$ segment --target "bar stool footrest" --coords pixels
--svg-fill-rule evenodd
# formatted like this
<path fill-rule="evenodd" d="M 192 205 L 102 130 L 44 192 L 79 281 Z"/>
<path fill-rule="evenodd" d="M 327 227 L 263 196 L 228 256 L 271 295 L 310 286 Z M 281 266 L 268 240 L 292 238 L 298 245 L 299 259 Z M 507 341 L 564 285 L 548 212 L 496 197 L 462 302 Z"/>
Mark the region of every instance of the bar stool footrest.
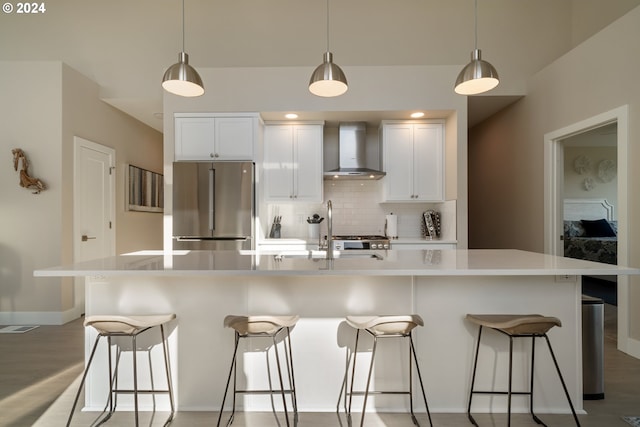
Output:
<path fill-rule="evenodd" d="M 137 393 L 140 394 L 152 394 L 165 393 L 169 394 L 171 392 L 168 390 L 138 390 Z M 112 393 L 116 394 L 134 394 L 136 391 L 132 389 L 119 389 L 117 390 L 113 390 Z"/>
<path fill-rule="evenodd" d="M 412 394 L 408 391 L 369 391 L 368 394 L 383 394 L 402 395 L 408 395 Z M 361 396 L 366 394 L 368 392 L 362 391 L 354 391 L 346 394 L 347 396 L 351 395 L 356 396 Z"/>
<path fill-rule="evenodd" d="M 292 390 L 236 390 L 235 392 L 238 394 L 282 394 L 280 393 L 291 394 L 295 392 Z"/>

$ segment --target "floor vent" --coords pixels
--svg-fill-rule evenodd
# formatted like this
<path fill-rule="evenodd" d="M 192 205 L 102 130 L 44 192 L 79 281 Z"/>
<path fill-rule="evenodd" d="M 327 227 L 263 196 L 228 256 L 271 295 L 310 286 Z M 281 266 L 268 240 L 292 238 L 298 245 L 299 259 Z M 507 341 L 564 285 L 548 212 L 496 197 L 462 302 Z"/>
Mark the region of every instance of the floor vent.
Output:
<path fill-rule="evenodd" d="M 0 333 L 24 333 L 32 330 L 38 327 L 39 326 L 5 326 L 7 327 L 0 328 Z"/>

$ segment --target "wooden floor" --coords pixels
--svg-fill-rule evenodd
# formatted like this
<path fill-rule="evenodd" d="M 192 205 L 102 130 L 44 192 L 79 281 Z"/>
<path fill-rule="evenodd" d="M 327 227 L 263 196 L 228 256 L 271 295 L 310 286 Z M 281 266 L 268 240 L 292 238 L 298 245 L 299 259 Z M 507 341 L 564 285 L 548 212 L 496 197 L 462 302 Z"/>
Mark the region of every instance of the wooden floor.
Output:
<path fill-rule="evenodd" d="M 82 368 L 83 336 L 81 319 L 62 326 L 43 326 L 23 334 L 0 334 L 0 426 L 42 426 L 46 427 L 64 425 L 76 390 Z M 640 416 L 640 361 L 615 350 L 616 307 L 606 305 L 605 328 L 605 400 L 585 401 L 585 409 L 589 414 L 578 416 L 583 427 L 630 427 L 622 420 L 622 416 Z M 301 413 L 298 426 L 305 427 L 347 426 L 346 417 L 332 413 Z M 280 413 L 278 422 L 272 413 L 236 414 L 233 426 L 239 427 L 248 426 L 253 427 L 286 426 Z M 218 414 L 209 412 L 179 412 L 171 425 L 175 427 L 214 426 Z M 409 416 L 404 414 L 372 414 L 366 416 L 366 426 L 377 427 L 400 427 L 413 425 Z M 448 414 L 432 414 L 434 427 L 471 426 L 464 414 Z M 502 415 L 477 414 L 476 418 L 481 427 L 506 426 L 506 417 Z M 571 416 L 540 414 L 547 425 L 560 427 L 575 425 Z M 141 413 L 141 426 L 163 425 L 167 413 L 153 413 Z M 129 411 L 116 414 L 105 426 L 133 426 L 133 415 Z M 96 413 L 84 413 L 78 412 L 75 416 L 73 425 L 90 425 L 96 417 Z M 527 415 L 518 414 L 513 416 L 512 424 L 519 426 L 538 426 Z M 427 414 L 418 414 L 418 420 L 422 426 L 428 426 Z M 359 416 L 354 416 L 354 425 L 359 425 Z"/>

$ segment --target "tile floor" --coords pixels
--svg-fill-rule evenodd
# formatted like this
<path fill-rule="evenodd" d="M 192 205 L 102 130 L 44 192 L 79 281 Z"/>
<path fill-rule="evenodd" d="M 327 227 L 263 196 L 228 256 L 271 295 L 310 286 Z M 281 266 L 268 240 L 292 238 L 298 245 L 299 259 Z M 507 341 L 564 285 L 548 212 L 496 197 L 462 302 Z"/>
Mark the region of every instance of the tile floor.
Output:
<path fill-rule="evenodd" d="M 81 319 L 62 326 L 43 326 L 24 334 L 0 334 L 0 426 L 33 426 L 44 427 L 65 425 L 82 369 L 82 341 L 83 337 Z M 586 401 L 584 405 L 588 414 L 579 416 L 582 427 L 630 427 L 620 418 L 624 415 L 640 416 L 640 361 L 617 351 L 615 347 L 616 307 L 607 305 L 605 311 L 605 400 Z M 237 427 L 253 427 L 286 426 L 280 413 L 277 421 L 272 413 L 238 413 L 233 425 Z M 344 414 L 328 413 L 301 413 L 298 425 L 304 427 L 348 426 Z M 204 412 L 178 412 L 171 426 L 176 427 L 214 426 L 218 413 Z M 410 416 L 403 414 L 386 414 L 367 414 L 365 425 L 373 427 L 400 427 L 413 425 Z M 434 426 L 450 427 L 471 425 L 464 414 L 434 413 L 432 417 Z M 478 414 L 476 418 L 481 427 L 506 426 L 506 417 L 502 415 Z M 539 414 L 546 425 L 559 427 L 575 425 L 571 416 Z M 147 413 L 141 413 L 141 426 L 163 425 L 167 413 Z M 129 412 L 116 413 L 106 426 L 133 426 L 133 415 Z M 75 416 L 73 425 L 89 425 L 96 419 L 96 414 L 78 412 Z M 512 417 L 512 426 L 537 426 L 527 415 L 517 414 Z M 418 414 L 418 420 L 422 426 L 428 425 L 426 414 Z M 359 425 L 359 416 L 354 415 L 354 425 Z"/>

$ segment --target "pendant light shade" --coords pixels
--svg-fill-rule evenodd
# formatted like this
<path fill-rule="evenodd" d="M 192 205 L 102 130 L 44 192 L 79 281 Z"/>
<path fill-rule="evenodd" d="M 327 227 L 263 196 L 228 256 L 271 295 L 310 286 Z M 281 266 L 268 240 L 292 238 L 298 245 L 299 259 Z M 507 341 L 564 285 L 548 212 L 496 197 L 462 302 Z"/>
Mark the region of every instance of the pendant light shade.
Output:
<path fill-rule="evenodd" d="M 459 74 L 456 80 L 454 89 L 456 93 L 463 95 L 473 95 L 482 93 L 490 90 L 496 87 L 499 83 L 499 78 L 496 69 L 488 62 L 481 59 L 481 51 L 477 47 L 477 0 L 475 0 L 475 47 L 471 54 L 471 62 L 466 65 Z"/>
<path fill-rule="evenodd" d="M 310 79 L 309 88 L 310 92 L 317 96 L 326 97 L 334 97 L 344 94 L 348 88 L 346 77 L 344 73 L 339 66 L 332 61 L 332 52 L 325 52 L 323 59 L 323 63 L 318 66 L 314 71 Z"/>
<path fill-rule="evenodd" d="M 327 42 L 327 50 L 323 57 L 323 62 L 314 71 L 311 76 L 309 84 L 309 90 L 312 94 L 323 97 L 334 97 L 344 94 L 348 89 L 347 79 L 343 71 L 337 64 L 333 63 L 333 55 L 330 51 L 329 46 L 329 0 L 327 0 L 327 28 L 326 32 Z"/>
<path fill-rule="evenodd" d="M 176 95 L 187 97 L 192 97 L 204 95 L 204 86 L 201 77 L 194 68 L 189 65 L 188 60 L 188 56 L 185 52 L 184 46 L 185 44 L 185 25 L 184 0 L 182 2 L 182 50 L 179 54 L 179 61 L 168 68 L 164 74 L 162 84 L 163 88 L 167 91 Z"/>
<path fill-rule="evenodd" d="M 184 52 L 180 52 L 179 57 L 179 62 L 169 67 L 164 74 L 162 85 L 165 90 L 176 95 L 187 97 L 192 97 L 204 95 L 204 86 L 201 78 L 195 69 L 188 64 L 188 55 Z"/>
<path fill-rule="evenodd" d="M 500 83 L 496 69 L 488 62 L 481 59 L 481 51 L 475 48 L 471 55 L 471 62 L 466 65 L 458 75 L 455 85 L 455 92 L 462 95 L 472 95 L 482 93 L 490 90 L 496 87 Z"/>

